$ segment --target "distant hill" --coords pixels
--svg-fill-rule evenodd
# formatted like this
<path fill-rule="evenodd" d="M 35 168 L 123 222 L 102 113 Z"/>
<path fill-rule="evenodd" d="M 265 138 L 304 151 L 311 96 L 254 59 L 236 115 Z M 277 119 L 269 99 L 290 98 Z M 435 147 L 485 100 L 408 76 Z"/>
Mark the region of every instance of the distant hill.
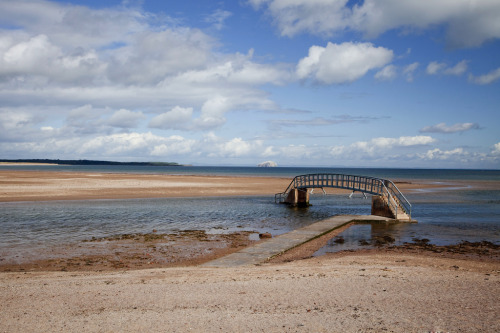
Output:
<path fill-rule="evenodd" d="M 71 165 L 112 165 L 135 166 L 183 166 L 174 162 L 123 162 L 109 161 L 87 160 L 71 160 L 49 159 L 0 159 L 0 162 L 15 163 L 29 163 L 48 164 Z"/>

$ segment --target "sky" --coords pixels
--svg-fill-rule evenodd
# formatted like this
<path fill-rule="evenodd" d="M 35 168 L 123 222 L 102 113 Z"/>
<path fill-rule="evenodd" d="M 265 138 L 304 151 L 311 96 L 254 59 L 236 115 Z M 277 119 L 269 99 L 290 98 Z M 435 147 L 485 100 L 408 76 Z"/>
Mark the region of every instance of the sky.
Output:
<path fill-rule="evenodd" d="M 274 161 L 280 166 L 500 169 L 500 0 L 283 0 L 83 1 L 0 0 L 0 158 L 88 159 L 122 161 L 158 161 L 197 165 L 253 166 L 265 161 Z"/>

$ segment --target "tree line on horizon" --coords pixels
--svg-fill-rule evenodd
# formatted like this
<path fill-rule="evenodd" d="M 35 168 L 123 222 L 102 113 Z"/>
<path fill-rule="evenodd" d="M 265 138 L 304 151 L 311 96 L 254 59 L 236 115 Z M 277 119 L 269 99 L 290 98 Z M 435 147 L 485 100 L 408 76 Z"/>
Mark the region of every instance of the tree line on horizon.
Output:
<path fill-rule="evenodd" d="M 0 162 L 15 163 L 37 163 L 48 164 L 71 165 L 118 165 L 141 166 L 183 166 L 175 162 L 126 162 L 110 161 L 88 160 L 84 159 L 78 160 L 72 160 L 50 159 L 0 159 Z"/>

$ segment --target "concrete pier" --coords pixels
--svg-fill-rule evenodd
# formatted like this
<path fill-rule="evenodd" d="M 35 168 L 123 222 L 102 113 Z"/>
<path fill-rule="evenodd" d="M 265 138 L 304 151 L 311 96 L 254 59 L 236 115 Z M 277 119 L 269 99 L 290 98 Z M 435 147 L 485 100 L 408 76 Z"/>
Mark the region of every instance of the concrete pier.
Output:
<path fill-rule="evenodd" d="M 232 267 L 254 265 L 263 263 L 269 259 L 286 251 L 323 235 L 341 227 L 351 222 L 357 221 L 366 223 L 371 221 L 382 222 L 396 222 L 392 218 L 370 215 L 340 215 L 317 222 L 305 227 L 286 233 L 226 256 L 201 265 L 203 267 Z"/>
<path fill-rule="evenodd" d="M 395 218 L 394 214 L 391 210 L 387 202 L 383 196 L 372 196 L 372 199 L 371 214 L 374 215 L 392 218 Z"/>
<path fill-rule="evenodd" d="M 309 193 L 307 189 L 299 189 L 295 188 L 295 189 L 290 190 L 285 200 L 285 203 L 292 206 L 302 207 L 306 207 L 310 205 L 309 202 Z"/>

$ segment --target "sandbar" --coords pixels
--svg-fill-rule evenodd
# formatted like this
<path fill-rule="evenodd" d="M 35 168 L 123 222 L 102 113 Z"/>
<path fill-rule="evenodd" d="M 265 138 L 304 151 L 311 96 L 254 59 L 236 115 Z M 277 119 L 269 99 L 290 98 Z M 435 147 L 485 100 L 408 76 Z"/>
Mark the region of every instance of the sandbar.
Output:
<path fill-rule="evenodd" d="M 272 195 L 284 191 L 291 181 L 291 178 L 271 177 L 181 175 L 151 174 L 111 173 L 83 172 L 27 171 L 0 170 L 0 202 L 62 200 L 146 198 L 217 196 Z M 483 188 L 498 189 L 499 182 L 476 181 L 472 182 L 454 181 L 450 182 L 439 182 L 424 180 L 415 181 L 395 180 L 396 185 L 404 193 L 410 191 L 426 191 L 460 187 L 467 188 L 473 186 Z M 347 191 L 336 189 L 326 189 L 327 193 L 341 193 Z"/>

